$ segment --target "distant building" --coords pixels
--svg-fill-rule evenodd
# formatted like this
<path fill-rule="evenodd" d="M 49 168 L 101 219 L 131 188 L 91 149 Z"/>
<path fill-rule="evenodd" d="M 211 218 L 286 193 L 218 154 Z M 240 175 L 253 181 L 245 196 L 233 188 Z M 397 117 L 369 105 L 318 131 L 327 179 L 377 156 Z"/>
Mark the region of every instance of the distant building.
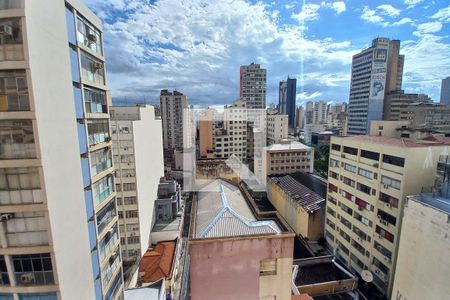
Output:
<path fill-rule="evenodd" d="M 288 136 L 288 115 L 274 114 L 270 115 L 267 115 L 267 129 L 266 127 L 267 135 L 267 144 L 271 145 L 272 144 L 280 142 L 282 139 L 286 139 Z"/>
<path fill-rule="evenodd" d="M 394 121 L 401 119 L 401 112 L 410 105 L 416 103 L 432 103 L 431 98 L 424 94 L 417 94 L 405 93 L 402 91 L 394 91 L 386 94 L 384 105 L 383 120 L 387 120 Z"/>
<path fill-rule="evenodd" d="M 432 131 L 438 133 L 450 134 L 450 105 L 444 105 L 437 103 L 415 103 L 401 109 L 400 114 L 400 120 L 405 121 L 410 121 L 413 128 L 422 129 L 427 129 Z"/>
<path fill-rule="evenodd" d="M 117 197 L 122 256 L 125 274 L 132 266 L 137 264 L 143 254 L 151 243 L 150 232 L 155 221 L 153 217 L 155 206 L 154 200 L 157 196 L 160 177 L 164 176 L 164 170 L 162 132 L 161 120 L 156 119 L 153 106 L 142 106 L 110 107 L 111 117 L 110 125 L 112 134 L 115 169 L 115 182 Z M 109 205 L 103 208 L 103 214 L 111 217 L 115 215 L 114 206 Z"/>
<path fill-rule="evenodd" d="M 202 188 L 194 198 L 192 206 L 191 221 L 191 232 L 189 238 L 189 253 L 190 291 L 192 299 L 204 300 L 217 299 L 291 299 L 291 286 L 294 234 L 277 218 L 270 218 L 260 219 L 255 215 L 238 187 L 225 180 L 216 180 Z"/>
<path fill-rule="evenodd" d="M 439 160 L 435 188 L 433 192 L 424 193 L 408 197 L 405 205 L 401 229 L 401 237 L 399 246 L 397 263 L 393 288 L 392 298 L 412 300 L 429 299 L 446 299 L 450 293 L 450 286 L 447 281 L 450 276 L 450 231 L 449 223 L 450 217 L 450 156 L 442 155 Z"/>
<path fill-rule="evenodd" d="M 305 110 L 303 106 L 299 106 L 297 109 L 296 114 L 296 125 L 299 129 L 303 129 L 304 128 L 305 118 Z"/>
<path fill-rule="evenodd" d="M 306 104 L 305 111 L 305 120 L 304 125 L 309 124 L 313 124 L 314 116 L 314 102 L 310 101 L 309 100 Z"/>
<path fill-rule="evenodd" d="M 199 133 L 199 151 L 200 157 L 204 158 L 209 157 L 214 157 L 214 145 L 215 123 L 215 117 L 218 112 L 214 109 L 209 109 L 209 108 L 201 112 L 199 119 L 198 129 Z"/>
<path fill-rule="evenodd" d="M 390 40 L 382 37 L 372 40 L 372 46 L 353 56 L 352 61 L 352 67 L 351 82 L 349 98 L 349 112 L 348 134 L 367 134 L 372 120 L 382 120 L 385 98 L 388 93 L 392 91 L 401 90 L 403 72 L 404 56 L 399 54 L 400 44 L 400 40 Z"/>
<path fill-rule="evenodd" d="M 311 241 L 316 241 L 323 237 L 324 227 L 326 192 L 327 187 L 326 182 L 323 182 L 309 174 L 301 173 L 293 173 L 293 174 L 277 176 L 270 176 L 267 180 L 267 197 L 281 215 L 293 229 L 300 236 Z"/>
<path fill-rule="evenodd" d="M 240 67 L 240 99 L 242 99 L 246 105 L 248 109 L 266 109 L 266 69 L 261 68 L 259 64 L 252 63 L 249 65 L 244 65 Z"/>
<path fill-rule="evenodd" d="M 247 112 L 246 103 L 242 100 L 235 100 L 232 105 L 225 106 L 224 109 L 224 122 L 223 120 L 224 128 L 216 131 L 215 136 L 215 143 L 214 148 L 216 152 L 216 157 L 223 158 L 229 158 L 232 154 L 242 161 L 246 158 L 247 154 Z"/>
<path fill-rule="evenodd" d="M 416 140 L 423 139 L 437 135 L 442 135 L 437 133 L 430 128 L 418 127 L 413 126 L 412 121 L 408 121 L 372 121 L 370 129 L 370 135 L 374 135 L 393 138 L 400 138 Z"/>
<path fill-rule="evenodd" d="M 183 116 L 185 113 L 185 109 L 188 108 L 188 100 L 186 96 L 177 91 L 171 92 L 167 90 L 161 90 L 160 97 L 160 106 L 163 134 L 164 155 L 165 165 L 174 167 L 174 150 L 182 150 L 184 146 L 183 141 L 184 128 L 183 127 Z"/>
<path fill-rule="evenodd" d="M 288 77 L 287 81 L 281 81 L 279 84 L 279 110 L 280 114 L 284 115 L 288 115 L 288 124 L 291 129 L 296 127 L 295 121 L 296 105 L 296 86 L 297 80 L 294 78 L 290 78 Z"/>
<path fill-rule="evenodd" d="M 446 105 L 450 105 L 450 77 L 446 77 L 448 78 L 443 79 L 441 84 L 440 103 Z"/>
<path fill-rule="evenodd" d="M 318 132 L 312 132 L 311 135 L 311 145 L 314 146 L 329 146 L 331 137 L 337 135 L 335 132 L 329 131 L 322 131 Z"/>
<path fill-rule="evenodd" d="M 402 215 L 406 196 L 421 192 L 422 188 L 433 184 L 438 156 L 449 146 L 445 141 L 431 141 L 399 139 L 385 137 L 360 135 L 362 136 L 336 137 L 331 138 L 326 221 L 325 226 L 325 237 L 330 248 L 336 253 L 336 257 L 351 270 L 359 274 L 364 270 L 372 271 L 374 278 L 373 283 L 390 298 L 396 265 Z"/>
<path fill-rule="evenodd" d="M 324 101 L 318 101 L 314 103 L 313 118 L 312 124 L 323 124 L 327 122 L 327 109 L 328 107 L 326 102 Z"/>
<path fill-rule="evenodd" d="M 314 157 L 314 149 L 303 144 L 302 143 L 288 140 L 284 140 L 279 143 L 271 145 L 263 149 L 262 158 L 263 163 L 262 168 L 262 179 L 265 180 L 267 176 L 281 174 L 288 174 L 301 171 L 302 172 L 313 173 Z"/>

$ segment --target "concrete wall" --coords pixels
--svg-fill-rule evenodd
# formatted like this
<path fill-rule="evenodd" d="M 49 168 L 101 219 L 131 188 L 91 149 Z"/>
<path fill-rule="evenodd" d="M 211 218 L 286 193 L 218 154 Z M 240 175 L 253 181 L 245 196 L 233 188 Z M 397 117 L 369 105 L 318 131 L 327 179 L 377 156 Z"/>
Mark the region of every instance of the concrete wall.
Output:
<path fill-rule="evenodd" d="M 81 170 L 76 118 L 72 86 L 71 67 L 69 52 L 64 1 L 47 1 L 26 1 L 25 9 L 26 17 L 26 29 L 28 41 L 29 66 L 32 80 L 29 84 L 30 94 L 32 90 L 35 106 L 38 144 L 43 171 L 44 181 L 48 207 L 55 260 L 61 299 L 94 299 L 95 297 L 91 258 L 89 248 L 89 240 Z"/>
<path fill-rule="evenodd" d="M 398 255 L 396 272 L 393 287 L 392 299 L 406 300 L 437 299 L 447 299 L 450 294 L 450 287 L 449 283 L 450 273 L 450 229 L 449 214 L 425 205 L 419 202 L 410 199 L 405 207 Z"/>
<path fill-rule="evenodd" d="M 261 238 L 229 239 L 206 241 L 190 241 L 189 251 L 190 259 L 191 298 L 196 300 L 211 299 L 258 299 L 262 297 L 269 297 L 269 299 L 286 300 L 291 298 L 291 283 L 293 248 L 293 240 L 291 236 L 287 237 L 269 238 L 261 236 Z M 264 276 L 260 277 L 260 261 L 269 258 L 277 258 L 277 275 Z"/>

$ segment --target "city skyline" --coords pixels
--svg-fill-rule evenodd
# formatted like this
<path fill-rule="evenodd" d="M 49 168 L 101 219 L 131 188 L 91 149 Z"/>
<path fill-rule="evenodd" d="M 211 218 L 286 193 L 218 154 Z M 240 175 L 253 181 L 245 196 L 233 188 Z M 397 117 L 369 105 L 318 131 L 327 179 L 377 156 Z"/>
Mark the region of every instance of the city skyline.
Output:
<path fill-rule="evenodd" d="M 444 54 L 450 51 L 449 29 L 450 7 L 445 1 L 420 1 L 416 0 L 374 1 L 363 3 L 352 1 L 303 1 L 306 3 L 292 1 L 248 2 L 237 0 L 211 4 L 198 1 L 184 1 L 161 0 L 150 4 L 145 1 L 110 1 L 86 0 L 87 5 L 101 17 L 104 23 L 106 56 L 110 62 L 108 72 L 114 98 L 119 99 L 125 98 L 157 103 L 160 88 L 177 89 L 189 96 L 192 104 L 204 105 L 225 104 L 239 98 L 239 67 L 254 62 L 267 69 L 267 104 L 278 102 L 278 82 L 288 76 L 297 78 L 297 105 L 309 100 L 321 100 L 337 102 L 348 101 L 351 56 L 370 45 L 372 39 L 378 36 L 401 40 L 401 54 L 405 54 L 404 88 L 406 92 L 429 94 L 434 101 L 439 101 L 440 80 L 448 76 L 446 72 L 450 67 L 450 58 Z M 434 65 L 439 60 L 439 66 Z"/>

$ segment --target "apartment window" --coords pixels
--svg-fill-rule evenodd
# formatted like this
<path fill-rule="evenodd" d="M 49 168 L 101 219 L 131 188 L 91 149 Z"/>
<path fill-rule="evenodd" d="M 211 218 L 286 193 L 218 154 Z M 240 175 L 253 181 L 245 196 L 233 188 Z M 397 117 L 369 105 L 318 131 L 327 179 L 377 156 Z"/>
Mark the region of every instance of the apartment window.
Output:
<path fill-rule="evenodd" d="M 108 119 L 103 119 L 98 120 L 88 120 L 88 136 L 89 144 L 90 146 L 105 142 L 105 141 L 109 140 L 110 135 L 109 134 L 109 126 Z"/>
<path fill-rule="evenodd" d="M 337 203 L 336 199 L 331 196 L 328 196 L 328 201 L 334 204 L 335 206 Z"/>
<path fill-rule="evenodd" d="M 343 243 L 338 242 L 338 250 L 340 250 L 346 254 L 346 255 L 350 255 L 348 254 L 350 253 L 348 248 L 342 244 Z"/>
<path fill-rule="evenodd" d="M 363 231 L 357 227 L 358 226 L 353 225 L 353 229 L 352 230 L 357 236 L 363 240 L 365 240 L 370 241 L 370 237 Z"/>
<path fill-rule="evenodd" d="M 109 196 L 113 191 L 113 184 L 112 175 L 108 175 L 100 180 L 93 184 L 92 188 L 94 204 L 97 205 L 99 204 Z"/>
<path fill-rule="evenodd" d="M 332 150 L 339 151 L 341 150 L 341 146 L 337 144 L 332 144 L 331 146 Z"/>
<path fill-rule="evenodd" d="M 127 244 L 137 244 L 141 241 L 140 240 L 139 236 L 130 236 L 132 237 L 128 237 L 127 240 Z"/>
<path fill-rule="evenodd" d="M 353 195 L 350 193 L 346 191 L 341 189 L 341 193 L 342 197 L 346 198 L 348 200 L 353 201 Z"/>
<path fill-rule="evenodd" d="M 348 228 L 351 229 L 351 222 L 350 222 L 346 219 L 344 217 L 340 216 L 340 222 Z"/>
<path fill-rule="evenodd" d="M 21 22 L 20 18 L 13 18 L 9 19 L 0 19 L 0 26 L 3 26 L 4 32 L 0 41 L 0 61 L 17 61 L 24 60 L 24 56 L 22 34 Z M 6 1 L 1 1 L 2 4 Z M 2 5 L 0 3 L 0 8 Z"/>
<path fill-rule="evenodd" d="M 339 167 L 339 161 L 338 161 L 334 159 L 330 158 L 330 166 L 333 167 Z"/>
<path fill-rule="evenodd" d="M 46 245 L 48 244 L 48 236 L 45 216 L 45 212 L 15 212 L 14 217 L 6 222 L 6 235 L 9 247 L 35 246 Z"/>
<path fill-rule="evenodd" d="M 349 235 L 344 232 L 346 231 L 340 230 L 339 233 L 339 235 L 343 238 L 348 242 L 349 242 L 349 244 L 351 239 Z"/>
<path fill-rule="evenodd" d="M 127 205 L 133 205 L 137 204 L 137 200 L 136 197 L 124 197 L 124 204 Z"/>
<path fill-rule="evenodd" d="M 106 256 L 107 253 L 114 247 L 116 243 L 119 238 L 117 225 L 114 225 L 105 235 L 99 242 L 98 244 L 100 261 L 103 261 Z"/>
<path fill-rule="evenodd" d="M 7 269 L 6 264 L 4 257 L 5 256 L 0 256 L 0 285 L 10 285 L 10 282 Z M 1 296 L 0 298 L 1 300 Z"/>
<path fill-rule="evenodd" d="M 383 255 L 390 260 L 392 259 L 392 252 L 376 241 L 374 241 L 374 248 Z"/>
<path fill-rule="evenodd" d="M 0 1 L 0 10 L 12 9 L 21 8 L 21 0 L 9 0 L 5 1 Z"/>
<path fill-rule="evenodd" d="M 338 192 L 338 190 L 337 186 L 334 185 L 330 183 L 328 183 L 328 186 L 329 192 Z"/>
<path fill-rule="evenodd" d="M 380 222 L 384 223 L 386 226 L 388 223 L 394 226 L 396 225 L 396 217 L 393 216 L 388 213 L 387 213 L 380 209 L 377 210 L 377 215 L 380 220 Z"/>
<path fill-rule="evenodd" d="M 357 173 L 357 167 L 353 165 L 346 163 L 344 165 L 344 169 L 348 171 L 353 173 Z"/>
<path fill-rule="evenodd" d="M 25 159 L 36 158 L 36 152 L 35 145 L 32 122 L 31 120 L 0 120 L 0 159 Z"/>
<path fill-rule="evenodd" d="M 361 215 L 355 211 L 354 216 L 355 219 L 359 221 L 363 224 L 369 227 L 372 227 L 373 222 L 367 218 Z"/>
<path fill-rule="evenodd" d="M 104 69 L 103 62 L 86 53 L 82 52 L 81 53 L 80 57 L 81 59 L 82 75 L 89 81 L 104 85 L 105 84 L 104 75 Z"/>
<path fill-rule="evenodd" d="M 372 205 L 361 199 L 357 197 L 356 198 L 354 203 L 358 205 L 358 209 L 364 209 L 369 211 L 373 211 L 374 208 L 373 205 Z"/>
<path fill-rule="evenodd" d="M 352 260 L 355 264 L 356 262 L 356 265 L 362 269 L 364 269 L 364 263 L 360 260 L 359 260 L 352 252 L 350 256 L 351 262 Z"/>
<path fill-rule="evenodd" d="M 394 165 L 401 167 L 404 167 L 405 159 L 403 158 L 390 155 L 383 154 L 383 162 L 386 163 Z"/>
<path fill-rule="evenodd" d="M 330 170 L 329 173 L 329 177 L 336 179 L 340 178 L 339 177 L 338 173 L 334 172 Z"/>
<path fill-rule="evenodd" d="M 4 205 L 30 203 L 38 203 L 42 202 L 42 199 L 36 198 L 32 190 L 36 190 L 40 189 L 39 173 L 38 168 L 31 167 L 29 168 L 0 168 L 0 204 Z"/>
<path fill-rule="evenodd" d="M 91 163 L 91 172 L 92 176 L 94 176 L 106 170 L 112 166 L 112 158 L 111 149 L 107 148 L 104 148 L 91 153 L 90 155 L 91 159 L 90 161 Z"/>
<path fill-rule="evenodd" d="M 101 39 L 101 35 L 99 31 L 95 27 L 85 20 L 79 17 L 77 19 L 77 37 L 78 43 L 83 45 L 89 48 L 93 51 L 97 53 L 102 54 Z"/>
<path fill-rule="evenodd" d="M 332 234 L 327 230 L 325 228 L 325 237 L 329 239 L 334 242 L 335 239 L 333 234 Z"/>
<path fill-rule="evenodd" d="M 327 207 L 327 213 L 333 216 L 334 217 L 336 217 L 336 212 L 332 209 L 329 207 Z"/>
<path fill-rule="evenodd" d="M 398 208 L 399 199 L 398 201 L 398 199 L 384 193 L 380 192 L 379 200 L 393 207 Z"/>
<path fill-rule="evenodd" d="M 371 195 L 371 189 L 370 187 L 365 185 L 361 183 L 357 183 L 357 189 L 360 191 L 369 195 Z"/>
<path fill-rule="evenodd" d="M 130 210 L 126 211 L 126 218 L 138 218 L 138 211 L 136 210 Z"/>
<path fill-rule="evenodd" d="M 9 70 L 7 71 L 0 71 L 0 111 L 26 111 L 30 110 L 30 104 L 29 100 L 28 89 L 25 70 Z"/>
<path fill-rule="evenodd" d="M 345 153 L 353 155 L 358 155 L 358 149 L 356 148 L 345 146 L 344 145 L 343 152 Z"/>
<path fill-rule="evenodd" d="M 354 188 L 355 186 L 355 181 L 350 179 L 351 178 L 343 177 L 343 183 L 350 186 Z"/>
<path fill-rule="evenodd" d="M 401 181 L 385 176 L 382 176 L 381 181 L 384 186 L 386 186 L 391 187 L 395 189 L 400 190 L 401 186 Z"/>
<path fill-rule="evenodd" d="M 112 199 L 109 204 L 108 204 L 104 207 L 97 213 L 97 218 L 96 216 L 98 231 L 100 233 L 107 226 L 116 215 L 116 206 L 114 200 L 115 199 Z"/>
<path fill-rule="evenodd" d="M 361 157 L 362 157 L 373 160 L 378 161 L 379 161 L 379 156 L 380 154 L 378 153 L 366 150 L 361 150 Z"/>
<path fill-rule="evenodd" d="M 12 255 L 12 261 L 17 285 L 46 285 L 54 283 L 54 275 L 53 275 L 51 258 L 49 253 L 45 253 L 43 254 L 19 255 Z"/>
<path fill-rule="evenodd" d="M 56 300 L 58 299 L 56 294 L 55 292 L 52 292 L 48 293 L 33 293 L 19 294 L 19 300 Z"/>
<path fill-rule="evenodd" d="M 134 183 L 123 183 L 123 191 L 135 191 L 136 189 L 136 184 Z"/>
<path fill-rule="evenodd" d="M 260 276 L 275 275 L 277 274 L 277 260 L 275 259 L 265 259 L 260 261 Z"/>
<path fill-rule="evenodd" d="M 330 219 L 326 219 L 326 223 L 332 228 L 335 229 L 335 225 Z"/>
<path fill-rule="evenodd" d="M 83 89 L 84 93 L 84 96 L 86 108 L 87 113 L 107 113 L 108 111 L 106 100 L 106 94 L 104 91 L 92 88 L 85 88 Z"/>
<path fill-rule="evenodd" d="M 375 179 L 377 178 L 377 174 L 371 171 L 361 168 L 360 169 L 359 167 L 358 172 L 359 175 L 369 179 Z"/>
<path fill-rule="evenodd" d="M 365 248 L 357 242 L 354 240 L 353 239 L 351 243 L 354 248 L 359 252 L 364 255 L 365 255 Z"/>
<path fill-rule="evenodd" d="M 376 226 L 376 234 L 377 232 L 380 236 L 393 243 L 394 241 L 394 235 L 377 225 Z"/>
<path fill-rule="evenodd" d="M 135 159 L 134 160 L 134 155 L 130 154 L 126 155 L 120 155 L 120 162 L 123 163 L 134 163 Z"/>

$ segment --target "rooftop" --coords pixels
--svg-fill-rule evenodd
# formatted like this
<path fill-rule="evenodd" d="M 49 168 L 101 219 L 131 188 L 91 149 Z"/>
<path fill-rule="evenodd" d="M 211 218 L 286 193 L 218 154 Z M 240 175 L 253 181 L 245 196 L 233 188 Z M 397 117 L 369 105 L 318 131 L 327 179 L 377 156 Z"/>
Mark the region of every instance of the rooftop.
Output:
<path fill-rule="evenodd" d="M 320 209 L 325 206 L 326 191 L 326 184 L 319 180 L 305 174 L 296 173 L 296 174 L 281 176 L 273 176 L 269 178 L 279 186 L 294 199 L 300 205 L 307 211 L 311 213 Z"/>
<path fill-rule="evenodd" d="M 164 293 L 165 288 L 164 285 L 164 280 L 160 280 L 150 285 L 144 287 L 128 289 L 124 291 L 124 299 L 129 300 L 157 300 L 161 298 L 161 293 Z"/>
<path fill-rule="evenodd" d="M 141 278 L 144 283 L 151 283 L 159 280 L 165 278 L 170 278 L 172 274 L 172 266 L 175 254 L 176 241 L 167 241 L 163 242 L 160 242 L 155 246 L 153 250 L 148 250 L 144 255 L 141 260 L 139 269 L 139 273 L 142 274 Z"/>
<path fill-rule="evenodd" d="M 194 217 L 194 227 L 193 236 L 198 239 L 228 237 L 253 235 L 268 234 L 278 234 L 282 232 L 280 227 L 274 220 L 265 220 L 259 221 L 256 219 L 238 187 L 231 183 L 222 179 L 218 179 L 204 186 L 198 193 L 197 207 Z"/>
<path fill-rule="evenodd" d="M 293 263 L 299 267 L 297 275 L 295 281 L 296 286 L 303 286 L 313 284 L 344 280 L 349 279 L 356 279 L 353 275 L 337 264 L 334 260 L 332 256 L 325 256 L 323 257 L 316 257 L 296 260 L 295 259 Z"/>
<path fill-rule="evenodd" d="M 443 197 L 438 194 L 434 193 L 422 193 L 424 194 L 414 195 L 409 197 L 409 199 L 415 201 L 442 211 L 450 215 L 450 198 Z"/>
<path fill-rule="evenodd" d="M 414 140 L 398 138 L 392 138 L 380 136 L 360 135 L 355 136 L 351 136 L 339 137 L 337 138 L 342 138 L 348 141 L 348 140 L 357 142 L 366 143 L 371 143 L 388 145 L 392 146 L 408 148 L 419 147 L 438 146 L 449 145 L 450 141 L 447 141 L 443 139 L 440 141 L 418 140 Z"/>
<path fill-rule="evenodd" d="M 267 151 L 277 151 L 296 150 L 308 150 L 312 148 L 308 146 L 307 146 L 302 143 L 294 141 L 290 142 L 285 142 L 271 145 L 266 147 Z"/>

